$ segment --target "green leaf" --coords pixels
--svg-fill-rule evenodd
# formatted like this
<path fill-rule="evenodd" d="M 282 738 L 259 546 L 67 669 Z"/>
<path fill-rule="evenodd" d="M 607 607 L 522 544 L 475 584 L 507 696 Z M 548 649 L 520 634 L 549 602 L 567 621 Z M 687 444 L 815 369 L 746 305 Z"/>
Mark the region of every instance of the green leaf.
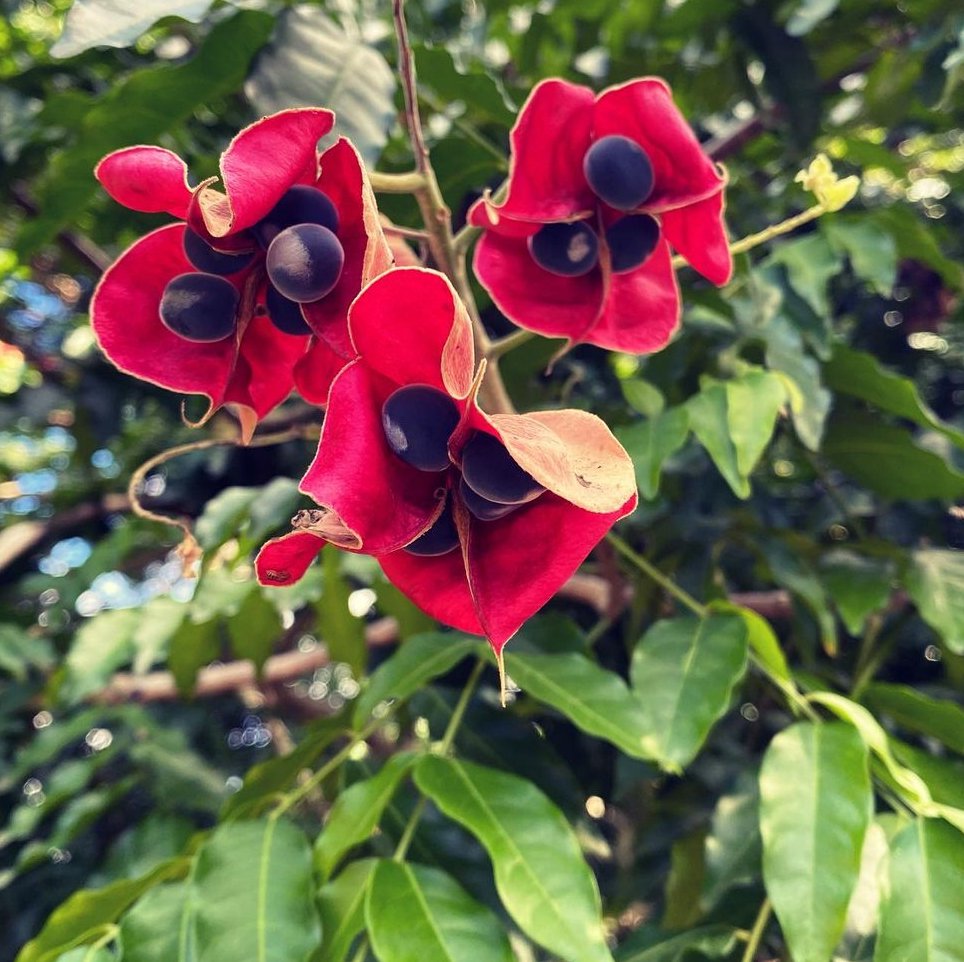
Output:
<path fill-rule="evenodd" d="M 689 418 L 685 407 L 677 407 L 655 414 L 646 420 L 615 429 L 616 436 L 626 449 L 634 463 L 637 483 L 643 497 L 652 501 L 658 493 L 660 475 L 666 460 L 684 444 L 689 430 Z"/>
<path fill-rule="evenodd" d="M 786 269 L 789 282 L 793 289 L 807 304 L 819 318 L 824 319 L 830 316 L 827 288 L 828 281 L 840 271 L 840 260 L 824 237 L 816 232 L 803 238 L 781 244 L 765 263 L 783 265 Z"/>
<path fill-rule="evenodd" d="M 799 0 L 796 5 L 787 23 L 787 33 L 793 36 L 801 36 L 807 34 L 834 12 L 839 4 L 839 0 Z"/>
<path fill-rule="evenodd" d="M 312 958 L 314 962 L 343 962 L 355 938 L 365 927 L 365 907 L 366 895 L 372 873 L 377 863 L 377 859 L 363 859 L 351 863 L 342 870 L 335 879 L 322 886 L 317 894 L 323 934 L 321 949 Z"/>
<path fill-rule="evenodd" d="M 412 636 L 400 646 L 397 651 L 372 674 L 366 687 L 356 702 L 353 717 L 354 724 L 358 729 L 365 724 L 379 702 L 392 698 L 404 700 L 429 681 L 445 673 L 470 654 L 481 654 L 482 646 L 478 639 L 454 633 L 438 633 Z"/>
<path fill-rule="evenodd" d="M 0 671 L 4 672 L 19 681 L 24 681 L 27 677 L 29 668 L 49 669 L 52 665 L 54 660 L 53 652 L 48 640 L 41 637 L 34 637 L 15 625 L 9 624 L 0 624 Z"/>
<path fill-rule="evenodd" d="M 797 723 L 776 736 L 766 751 L 760 775 L 760 824 L 763 842 L 763 872 L 765 884 L 795 962 L 827 962 L 843 930 L 848 903 L 857 880 L 864 836 L 871 819 L 872 795 L 866 746 L 858 733 L 850 726 L 838 723 Z"/>
<path fill-rule="evenodd" d="M 149 601 L 139 609 L 141 615 L 139 623 L 133 633 L 131 641 L 135 651 L 132 665 L 134 673 L 142 673 L 147 671 L 156 663 L 166 658 L 171 638 L 177 633 L 188 613 L 189 609 L 187 604 L 169 597 L 156 597 Z"/>
<path fill-rule="evenodd" d="M 837 216 L 822 219 L 819 227 L 836 251 L 847 256 L 856 275 L 868 283 L 875 292 L 883 297 L 891 297 L 897 272 L 897 248 L 892 234 L 862 216 L 858 218 Z"/>
<path fill-rule="evenodd" d="M 704 855 L 705 832 L 701 829 L 676 840 L 672 845 L 670 853 L 670 870 L 664 886 L 665 907 L 660 926 L 668 931 L 677 931 L 691 927 L 697 922 L 702 914 L 699 899 L 706 869 Z"/>
<path fill-rule="evenodd" d="M 755 881 L 760 875 L 761 845 L 759 826 L 759 798 L 758 781 L 754 773 L 744 771 L 745 778 L 741 778 L 736 791 L 719 798 L 713 813 L 709 831 L 705 840 L 705 873 L 701 904 L 704 910 L 710 909 L 718 903 L 722 895 L 732 886 Z"/>
<path fill-rule="evenodd" d="M 246 774 L 242 787 L 225 802 L 221 815 L 223 821 L 248 815 L 268 799 L 287 788 L 304 768 L 310 767 L 332 741 L 346 730 L 345 719 L 340 715 L 318 719 L 310 726 L 294 750 L 287 755 L 276 757 L 252 766 Z"/>
<path fill-rule="evenodd" d="M 385 579 L 381 577 L 373 586 L 377 596 L 377 608 L 387 616 L 393 617 L 398 625 L 398 636 L 400 641 L 405 642 L 413 635 L 430 632 L 438 626 L 435 620 L 421 610 L 396 587 Z"/>
<path fill-rule="evenodd" d="M 52 962 L 73 947 L 87 943 L 102 935 L 104 926 L 116 922 L 123 912 L 147 891 L 160 883 L 184 875 L 190 860 L 178 858 L 164 862 L 145 875 L 135 879 L 117 882 L 103 888 L 76 892 L 51 913 L 39 934 L 22 948 L 16 958 L 16 962 Z"/>
<path fill-rule="evenodd" d="M 315 905 L 309 844 L 299 828 L 279 818 L 257 821 L 238 821 L 220 825 L 202 846 L 197 855 L 193 881 L 197 892 L 196 929 L 198 962 L 299 962 L 317 945 L 321 933 Z"/>
<path fill-rule="evenodd" d="M 136 607 L 104 612 L 84 622 L 77 630 L 66 658 L 64 679 L 59 691 L 60 697 L 71 702 L 79 701 L 105 685 L 114 671 L 131 660 L 134 654 L 133 638 L 141 618 L 141 612 Z"/>
<path fill-rule="evenodd" d="M 690 398 L 686 403 L 691 428 L 712 459 L 714 463 L 737 497 L 744 499 L 749 498 L 751 491 L 748 479 L 740 473 L 737 451 L 730 433 L 727 405 L 727 392 L 724 384 L 715 382 L 702 389 L 700 393 Z"/>
<path fill-rule="evenodd" d="M 391 801 L 401 780 L 410 770 L 417 758 L 416 753 L 402 752 L 392 756 L 374 776 L 354 784 L 341 793 L 330 810 L 323 829 L 317 838 L 314 847 L 314 865 L 322 881 L 327 881 L 345 854 L 352 848 L 368 839 L 377 826 L 386 807 Z"/>
<path fill-rule="evenodd" d="M 769 622 L 755 611 L 723 600 L 714 600 L 707 606 L 713 611 L 735 614 L 742 618 L 747 628 L 749 645 L 758 660 L 776 677 L 786 681 L 791 679 L 789 668 L 778 639 Z"/>
<path fill-rule="evenodd" d="M 555 708 L 582 730 L 609 741 L 631 757 L 640 758 L 654 758 L 645 742 L 646 720 L 643 710 L 621 677 L 604 669 L 582 653 L 568 652 L 555 654 L 505 653 L 506 673 L 529 695 Z"/>
<path fill-rule="evenodd" d="M 770 441 L 777 416 L 787 399 L 785 384 L 779 375 L 761 369 L 749 370 L 725 384 L 728 428 L 730 437 L 736 453 L 737 470 L 742 477 L 749 477 Z"/>
<path fill-rule="evenodd" d="M 488 852 L 493 865 L 496 887 L 504 906 L 521 930 L 536 942 L 569 962 L 612 962 L 603 934 L 599 896 L 594 877 L 582 857 L 577 839 L 562 814 L 536 787 L 521 778 L 458 760 L 429 755 L 421 759 L 414 770 L 417 786 L 447 815 L 476 836 Z"/>
<path fill-rule="evenodd" d="M 107 92 L 85 115 L 75 144 L 50 159 L 42 181 L 35 187 L 39 215 L 24 222 L 15 243 L 19 252 L 32 251 L 53 237 L 64 224 L 74 223 L 100 188 L 91 172 L 102 156 L 115 149 L 141 143 L 156 143 L 167 132 L 192 115 L 196 109 L 236 90 L 246 76 L 249 62 L 264 43 L 273 26 L 273 17 L 263 11 L 245 10 L 214 25 L 198 52 L 189 61 L 136 70 L 127 78 L 107 87 Z"/>
<path fill-rule="evenodd" d="M 939 499 L 951 501 L 964 495 L 964 475 L 938 454 L 919 446 L 910 432 L 902 427 L 885 423 L 870 415 L 852 412 L 836 414 L 831 418 L 823 450 L 828 459 L 857 482 L 886 497 L 897 499 Z"/>
<path fill-rule="evenodd" d="M 277 27 L 272 41 L 259 57 L 252 73 L 245 85 L 245 92 L 258 112 L 266 114 L 287 108 L 322 105 L 336 113 L 337 123 L 333 136 L 344 135 L 352 141 L 369 164 L 374 165 L 387 139 L 387 133 L 395 117 L 394 96 L 396 84 L 394 73 L 377 49 L 346 33 L 319 8 L 303 4 L 285 9 L 277 18 Z"/>
<path fill-rule="evenodd" d="M 250 659 L 259 673 L 265 662 L 272 652 L 282 633 L 282 625 L 276 609 L 259 591 L 254 590 L 247 596 L 236 615 L 229 620 L 227 628 L 233 654 L 237 659 Z"/>
<path fill-rule="evenodd" d="M 964 863 L 964 835 L 950 826 L 934 819 L 918 819 L 900 831 L 892 841 L 889 864 L 889 890 L 881 907 L 879 928 L 874 958 L 875 962 L 960 962 L 964 956 L 964 914 L 961 896 L 961 867 Z"/>
<path fill-rule="evenodd" d="M 196 906 L 194 889 L 187 882 L 159 886 L 147 892 L 123 917 L 120 924 L 120 937 L 125 962 L 194 962 L 197 956 L 193 918 Z"/>
<path fill-rule="evenodd" d="M 229 617 L 237 614 L 248 595 L 257 589 L 256 583 L 243 569 L 236 572 L 226 568 L 206 569 L 202 574 L 194 595 L 190 603 L 190 617 L 196 623 L 205 622 L 221 616 Z"/>
<path fill-rule="evenodd" d="M 933 698 L 909 686 L 889 683 L 874 683 L 865 688 L 860 699 L 876 713 L 888 715 L 899 725 L 906 729 L 936 738 L 953 751 L 964 755 L 964 708 L 949 700 Z"/>
<path fill-rule="evenodd" d="M 632 937 L 616 953 L 617 962 L 690 962 L 694 957 L 693 953 L 699 953 L 701 957 L 715 958 L 729 956 L 738 942 L 736 931 L 728 926 L 718 924 L 699 927 L 667 938 L 660 937 L 656 942 L 646 938 L 646 945 L 636 947 L 635 943 L 641 939 Z"/>
<path fill-rule="evenodd" d="M 883 368 L 873 355 L 854 349 L 843 344 L 836 344 L 830 359 L 824 365 L 824 377 L 829 387 L 838 392 L 858 398 L 880 409 L 941 433 L 959 447 L 964 447 L 964 433 L 940 419 L 922 398 L 913 380 Z"/>
<path fill-rule="evenodd" d="M 348 600 L 351 590 L 341 573 L 341 559 L 344 554 L 332 545 L 326 545 L 321 554 L 324 580 L 322 596 L 316 606 L 318 617 L 318 629 L 329 651 L 332 661 L 348 664 L 357 677 L 363 674 L 367 660 L 367 652 L 363 621 L 351 613 L 348 606 Z"/>
<path fill-rule="evenodd" d="M 213 0 L 177 0 L 173 3 L 163 0 L 145 0 L 134 5 L 119 5 L 109 0 L 74 0 L 67 14 L 62 34 L 50 50 L 51 57 L 68 58 L 93 47 L 127 47 L 156 22 L 168 16 L 178 17 L 196 23 L 202 20 Z"/>
<path fill-rule="evenodd" d="M 940 636 L 949 649 L 956 654 L 964 654 L 964 554 L 958 551 L 935 549 L 923 549 L 913 552 L 905 574 L 906 587 L 921 616 Z"/>
<path fill-rule="evenodd" d="M 237 535 L 251 507 L 257 500 L 261 492 L 259 488 L 231 486 L 225 489 L 209 500 L 195 525 L 194 533 L 202 548 L 208 551 L 216 548 Z"/>
<path fill-rule="evenodd" d="M 168 661 L 168 667 L 174 676 L 179 692 L 186 697 L 192 692 L 198 672 L 202 668 L 218 657 L 220 650 L 219 626 L 213 621 L 196 624 L 190 621 L 185 621 L 171 640 Z"/>
<path fill-rule="evenodd" d="M 419 87 L 426 87 L 435 92 L 438 101 L 446 104 L 459 100 L 481 116 L 483 120 L 509 128 L 515 121 L 516 110 L 509 102 L 499 81 L 490 75 L 480 66 L 474 63 L 460 70 L 449 51 L 444 46 L 427 46 L 419 44 L 413 49 Z"/>
<path fill-rule="evenodd" d="M 895 204 L 876 209 L 871 216 L 875 222 L 882 224 L 889 230 L 896 243 L 899 258 L 917 260 L 933 268 L 949 286 L 959 291 L 964 289 L 964 268 L 958 261 L 944 253 L 928 220 L 920 216 L 909 204 Z"/>
<path fill-rule="evenodd" d="M 665 409 L 665 400 L 661 391 L 651 383 L 637 378 L 628 378 L 620 381 L 620 387 L 627 404 L 639 413 L 648 418 L 655 418 Z"/>
<path fill-rule="evenodd" d="M 366 902 L 366 921 L 373 948 L 380 962 L 513 962 L 514 956 L 502 926 L 492 912 L 474 900 L 448 875 L 440 870 L 419 865 L 383 860 L 377 864 L 369 886 Z"/>
<path fill-rule="evenodd" d="M 630 674 L 632 687 L 644 715 L 644 743 L 665 768 L 679 772 L 697 753 L 714 723 L 728 709 L 734 688 L 746 670 L 748 630 L 742 617 L 723 614 L 705 618 L 683 617 L 658 621 L 640 640 L 633 652 Z"/>
<path fill-rule="evenodd" d="M 256 497 L 250 506 L 245 534 L 246 539 L 258 545 L 268 536 L 282 529 L 288 530 L 290 518 L 306 498 L 299 490 L 297 481 L 289 478 L 279 477 L 256 491 Z"/>
<path fill-rule="evenodd" d="M 819 565 L 824 582 L 849 632 L 856 636 L 862 633 L 867 617 L 872 613 L 881 609 L 889 599 L 895 574 L 894 565 L 888 560 L 864 557 L 854 552 L 839 548 L 824 556 Z"/>

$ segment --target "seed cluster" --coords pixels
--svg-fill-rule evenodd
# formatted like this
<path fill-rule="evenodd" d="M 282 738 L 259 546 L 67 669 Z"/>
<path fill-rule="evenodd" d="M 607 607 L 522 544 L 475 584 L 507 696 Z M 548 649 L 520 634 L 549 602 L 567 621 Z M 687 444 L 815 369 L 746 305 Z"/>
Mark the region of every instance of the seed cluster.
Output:
<path fill-rule="evenodd" d="M 650 197 L 654 188 L 653 166 L 645 150 L 630 138 L 620 135 L 609 135 L 594 141 L 584 156 L 583 170 L 587 183 L 601 203 L 625 214 L 604 230 L 605 244 L 609 251 L 611 268 L 614 273 L 628 272 L 642 265 L 656 247 L 659 237 L 659 223 L 653 216 L 633 212 Z M 577 277 L 589 273 L 599 262 L 600 238 L 590 219 L 575 222 L 546 224 L 528 240 L 529 251 L 535 262 L 546 271 L 561 276 Z"/>
<path fill-rule="evenodd" d="M 203 235 L 190 227 L 184 228 L 184 253 L 196 271 L 178 275 L 168 283 L 160 301 L 160 319 L 173 333 L 195 342 L 215 342 L 230 336 L 237 330 L 239 297 L 236 287 L 226 278 L 249 269 L 263 258 L 268 280 L 265 303 L 270 321 L 281 331 L 294 336 L 311 334 L 300 305 L 320 300 L 332 291 L 340 279 L 344 264 L 344 250 L 338 238 L 339 218 L 335 205 L 325 193 L 309 184 L 292 186 L 265 217 L 248 230 L 223 239 Z"/>
<path fill-rule="evenodd" d="M 452 463 L 448 450 L 449 440 L 459 421 L 459 411 L 453 399 L 446 393 L 429 385 L 413 384 L 397 389 L 386 400 L 382 409 L 382 425 L 389 447 L 395 455 L 418 470 L 449 473 L 445 505 L 439 517 L 429 529 L 404 549 L 410 553 L 422 556 L 439 556 L 455 549 L 459 542 L 452 507 L 452 498 L 460 498 L 470 513 L 480 521 L 492 521 L 503 517 L 541 495 L 546 490 L 518 465 L 498 438 L 483 431 L 475 431 L 464 446 L 461 459 L 461 471 Z"/>

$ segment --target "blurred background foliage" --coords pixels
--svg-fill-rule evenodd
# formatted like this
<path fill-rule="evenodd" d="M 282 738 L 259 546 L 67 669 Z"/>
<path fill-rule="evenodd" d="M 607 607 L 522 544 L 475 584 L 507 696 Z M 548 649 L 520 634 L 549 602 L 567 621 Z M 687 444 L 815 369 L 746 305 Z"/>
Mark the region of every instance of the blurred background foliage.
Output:
<path fill-rule="evenodd" d="M 951 0 L 542 0 L 536 2 L 412 0 L 407 8 L 433 162 L 457 225 L 481 188 L 497 186 L 507 173 L 508 126 L 535 81 L 554 74 L 599 88 L 650 73 L 668 78 L 682 111 L 729 173 L 728 228 L 738 238 L 804 210 L 812 201 L 793 177 L 820 150 L 863 185 L 848 209 L 740 258 L 734 282 L 720 292 L 683 270 L 684 328 L 662 354 L 639 359 L 581 346 L 544 376 L 552 345 L 537 338 L 505 357 L 503 374 L 520 410 L 563 404 L 594 410 L 612 425 L 636 461 L 642 505 L 619 534 L 698 598 L 740 600 L 769 618 L 801 689 L 846 692 L 884 725 L 896 758 L 923 779 L 936 802 L 964 808 L 964 452 L 964 327 L 964 12 Z M 100 270 L 130 242 L 166 219 L 121 209 L 101 192 L 90 171 L 105 152 L 134 143 L 160 143 L 184 156 L 197 180 L 213 173 L 226 140 L 261 113 L 306 102 L 332 107 L 373 167 L 405 171 L 412 161 L 399 116 L 390 10 L 372 0 L 304 4 L 143 0 L 123 11 L 97 0 L 0 1 L 0 716 L 0 955 L 11 959 L 70 893 L 140 876 L 175 855 L 251 787 L 251 768 L 304 744 L 319 757 L 350 706 L 392 647 L 371 644 L 390 615 L 405 639 L 434 627 L 386 583 L 370 559 L 329 552 L 299 587 L 266 592 L 252 582 L 251 553 L 306 503 L 295 485 L 312 453 L 308 441 L 246 450 L 227 446 L 176 460 L 146 478 L 151 507 L 194 518 L 206 558 L 200 581 L 183 578 L 170 531 L 129 516 L 125 482 L 145 458 L 196 435 L 181 422 L 181 399 L 118 373 L 97 352 L 85 312 Z M 755 775 L 769 740 L 792 720 L 784 700 L 758 673 L 739 674 L 684 753 L 679 777 L 628 754 L 570 705 L 541 696 L 521 660 L 514 676 L 524 690 L 506 712 L 494 709 L 489 673 L 455 741 L 460 755 L 528 778 L 565 812 L 599 881 L 609 933 L 623 960 L 740 958 L 763 898 Z M 607 670 L 648 685 L 636 640 L 673 609 L 658 587 L 603 548 L 586 570 L 636 591 L 622 611 L 560 598 L 508 650 L 587 653 Z M 402 707 L 370 752 L 342 765 L 323 787 L 329 801 L 400 750 L 441 736 L 467 670 L 454 664 Z M 506 922 L 482 847 L 440 813 L 441 802 L 421 820 L 412 857 L 443 869 Z M 289 652 L 305 671 L 191 691 L 200 668 Z M 853 909 L 835 956 L 855 962 L 872 957 L 874 926 Z M 418 794 L 407 782 L 384 817 L 374 851 L 390 851 Z M 70 938 L 28 958 L 110 959 L 117 946 L 68 954 Z M 380 206 L 397 223 L 419 226 L 413 200 L 392 194 Z M 319 418 L 294 399 L 273 416 L 278 425 Z M 512 329 L 478 290 L 487 323 L 496 335 Z M 519 960 L 549 958 L 515 932 Z M 205 431 L 231 438 L 234 422 L 221 413 Z M 883 781 L 877 810 L 902 811 Z M 771 924 L 766 959 L 788 950 Z M 961 940 L 932 959 L 961 959 Z M 135 929 L 124 957 L 143 957 Z"/>

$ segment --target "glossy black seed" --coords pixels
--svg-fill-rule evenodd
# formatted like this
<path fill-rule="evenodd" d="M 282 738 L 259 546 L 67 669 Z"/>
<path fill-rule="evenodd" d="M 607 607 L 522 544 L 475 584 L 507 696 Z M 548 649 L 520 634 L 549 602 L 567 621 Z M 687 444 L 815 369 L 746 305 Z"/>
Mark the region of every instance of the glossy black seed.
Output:
<path fill-rule="evenodd" d="M 225 278 L 206 273 L 185 273 L 174 278 L 167 284 L 161 299 L 159 311 L 162 322 L 174 333 L 188 340 L 199 342 L 215 342 L 230 336 L 236 329 L 237 321 L 238 291 Z"/>
<path fill-rule="evenodd" d="M 383 405 L 382 414 L 383 429 L 390 448 L 403 461 L 422 471 L 441 471 L 449 467 L 448 441 L 459 420 L 459 411 L 454 401 L 445 393 L 429 385 L 414 384 L 400 388 L 391 394 Z"/>
<path fill-rule="evenodd" d="M 279 293 L 272 285 L 268 283 L 266 295 L 266 304 L 268 316 L 273 325 L 284 333 L 292 335 L 306 335 L 311 333 L 311 329 L 305 320 L 300 305 Z"/>
<path fill-rule="evenodd" d="M 338 239 L 330 229 L 316 224 L 299 224 L 282 230 L 271 243 L 267 251 L 266 268 L 269 279 L 282 295 L 299 303 L 307 303 L 320 299 L 332 290 L 340 278 L 344 263 L 344 251 Z"/>
<path fill-rule="evenodd" d="M 407 545 L 404 550 L 415 555 L 427 557 L 444 555 L 456 548 L 459 543 L 458 535 L 450 503 L 447 503 L 440 516 L 428 530 L 414 541 Z"/>
<path fill-rule="evenodd" d="M 592 190 L 605 203 L 619 210 L 632 210 L 641 205 L 652 193 L 654 182 L 653 168 L 649 156 L 636 142 L 622 135 L 609 135 L 595 141 L 585 155 L 583 164 L 584 174 Z"/>
<path fill-rule="evenodd" d="M 507 449 L 496 437 L 484 432 L 476 432 L 464 447 L 462 454 L 462 472 L 465 483 L 477 494 L 490 501 L 505 505 L 518 505 L 531 500 L 540 495 L 545 489 L 513 460 Z"/>
<path fill-rule="evenodd" d="M 610 250 L 612 272 L 620 273 L 632 270 L 641 265 L 652 253 L 658 243 L 660 230 L 658 221 L 652 216 L 645 214 L 624 216 L 606 230 L 606 240 Z"/>
<path fill-rule="evenodd" d="M 580 276 L 589 272 L 598 262 L 598 237 L 590 226 L 583 222 L 549 224 L 545 225 L 535 234 L 528 239 L 529 251 L 538 265 L 549 272 L 562 276 Z"/>
<path fill-rule="evenodd" d="M 251 264 L 255 256 L 253 251 L 239 254 L 233 254 L 223 253 L 214 249 L 199 235 L 190 228 L 186 228 L 184 233 L 183 244 L 185 255 L 194 267 L 203 272 L 220 275 L 228 275 L 244 269 Z"/>
<path fill-rule="evenodd" d="M 327 195 L 317 188 L 306 185 L 295 185 L 288 190 L 269 213 L 252 230 L 262 247 L 267 248 L 275 237 L 283 230 L 294 225 L 307 223 L 321 225 L 336 233 L 339 226 L 339 216 L 336 207 Z"/>
<path fill-rule="evenodd" d="M 482 521 L 490 521 L 499 519 L 516 510 L 520 506 L 515 504 L 501 504 L 484 498 L 469 487 L 463 478 L 460 482 L 459 493 L 467 508 L 474 517 Z"/>

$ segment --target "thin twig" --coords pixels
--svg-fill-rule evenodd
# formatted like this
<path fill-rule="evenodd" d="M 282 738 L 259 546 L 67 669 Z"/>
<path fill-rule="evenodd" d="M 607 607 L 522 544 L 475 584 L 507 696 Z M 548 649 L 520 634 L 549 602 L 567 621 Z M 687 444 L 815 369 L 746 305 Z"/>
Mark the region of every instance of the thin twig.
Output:
<path fill-rule="evenodd" d="M 760 908 L 752 929 L 742 958 L 742 962 L 753 962 L 771 914 L 772 908 L 769 898 L 765 898 Z"/>

